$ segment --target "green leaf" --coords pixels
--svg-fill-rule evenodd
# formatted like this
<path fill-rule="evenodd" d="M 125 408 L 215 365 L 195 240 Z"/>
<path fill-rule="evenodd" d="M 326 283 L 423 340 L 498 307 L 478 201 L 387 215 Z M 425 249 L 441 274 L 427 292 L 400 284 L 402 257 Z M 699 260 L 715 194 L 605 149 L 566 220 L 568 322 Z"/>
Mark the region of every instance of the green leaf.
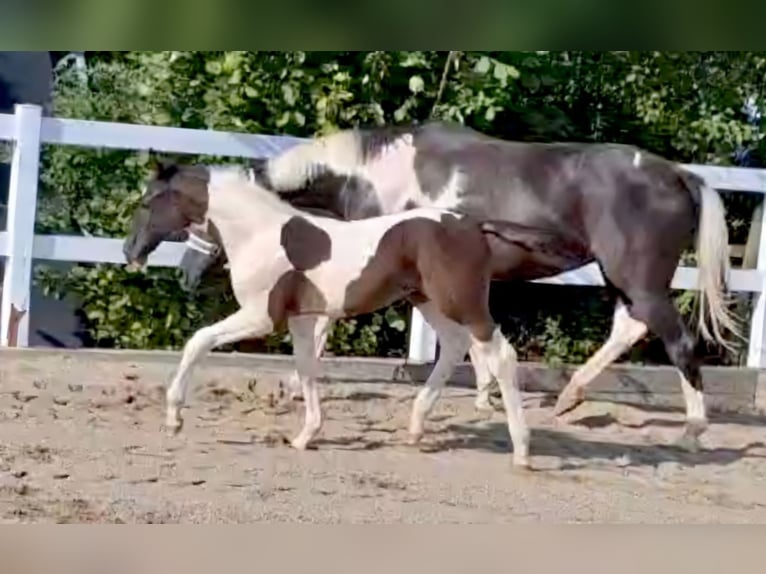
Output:
<path fill-rule="evenodd" d="M 423 79 L 418 75 L 412 75 L 409 80 L 409 87 L 410 91 L 414 93 L 418 93 L 423 91 L 425 85 Z"/>
<path fill-rule="evenodd" d="M 477 62 L 475 66 L 475 71 L 481 74 L 485 74 L 489 71 L 491 64 L 490 60 L 487 56 L 482 56 Z"/>
<path fill-rule="evenodd" d="M 295 105 L 296 101 L 296 95 L 294 90 L 290 84 L 282 84 L 282 90 L 284 99 L 287 104 L 291 106 Z"/>
<path fill-rule="evenodd" d="M 222 66 L 220 62 L 214 60 L 206 63 L 205 68 L 207 72 L 213 75 L 219 75 L 222 71 Z"/>

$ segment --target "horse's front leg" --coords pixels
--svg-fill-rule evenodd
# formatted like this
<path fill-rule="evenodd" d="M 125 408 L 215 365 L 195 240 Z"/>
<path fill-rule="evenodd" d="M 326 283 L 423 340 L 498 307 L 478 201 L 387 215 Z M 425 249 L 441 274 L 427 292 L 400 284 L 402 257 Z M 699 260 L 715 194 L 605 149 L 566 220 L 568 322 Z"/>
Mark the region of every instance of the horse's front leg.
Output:
<path fill-rule="evenodd" d="M 289 400 L 291 401 L 303 396 L 303 385 L 297 367 L 291 374 L 287 382 Z M 314 317 L 316 321 L 315 323 L 314 330 L 315 334 L 324 333 L 324 340 L 321 344 L 318 353 L 319 357 L 323 351 L 327 335 L 331 327 L 331 322 L 329 316 L 319 315 Z"/>
<path fill-rule="evenodd" d="M 320 373 L 320 357 L 324 348 L 328 331 L 329 320 L 325 317 L 320 315 L 291 316 L 288 320 L 288 326 L 292 337 L 298 377 L 302 385 L 305 407 L 305 416 L 303 429 L 291 442 L 293 447 L 303 451 L 320 430 L 322 423 L 322 415 L 317 384 L 317 379 Z"/>
<path fill-rule="evenodd" d="M 180 412 L 186 400 L 189 379 L 192 369 L 205 353 L 219 346 L 248 338 L 260 337 L 269 334 L 273 329 L 273 324 L 267 313 L 267 307 L 264 300 L 263 304 L 255 303 L 242 308 L 233 314 L 214 324 L 200 329 L 189 339 L 184 348 L 182 358 L 174 378 L 166 393 L 166 427 L 169 432 L 176 434 L 182 429 L 183 421 Z"/>

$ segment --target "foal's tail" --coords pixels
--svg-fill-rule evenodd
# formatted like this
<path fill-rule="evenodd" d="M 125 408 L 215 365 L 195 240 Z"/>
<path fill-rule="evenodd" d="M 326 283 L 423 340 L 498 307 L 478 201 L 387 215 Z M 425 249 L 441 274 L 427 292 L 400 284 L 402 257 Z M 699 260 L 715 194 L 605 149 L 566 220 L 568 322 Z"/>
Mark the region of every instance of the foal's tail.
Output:
<path fill-rule="evenodd" d="M 697 236 L 698 286 L 700 295 L 698 325 L 700 332 L 705 339 L 716 342 L 731 350 L 731 345 L 722 336 L 722 327 L 741 338 L 737 325 L 728 307 L 729 301 L 725 294 L 727 287 L 726 282 L 730 265 L 728 234 L 725 216 L 725 209 L 720 195 L 701 178 L 686 171 L 682 176 L 693 197 L 698 200 L 700 207 L 699 224 Z M 706 322 L 709 314 L 710 328 Z"/>

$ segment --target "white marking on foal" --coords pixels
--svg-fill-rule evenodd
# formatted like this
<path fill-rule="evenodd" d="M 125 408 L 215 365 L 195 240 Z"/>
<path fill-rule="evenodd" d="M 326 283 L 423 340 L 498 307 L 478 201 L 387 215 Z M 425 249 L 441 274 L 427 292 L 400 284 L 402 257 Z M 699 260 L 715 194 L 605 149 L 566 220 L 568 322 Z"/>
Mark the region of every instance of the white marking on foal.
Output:
<path fill-rule="evenodd" d="M 328 330 L 328 320 L 324 317 L 319 317 L 314 315 L 290 316 L 288 324 L 292 340 L 298 375 L 302 387 L 305 406 L 305 412 L 304 425 L 300 433 L 291 441 L 291 445 L 298 450 L 305 450 L 308 445 L 316 436 L 321 428 L 322 422 L 322 413 L 317 381 L 320 374 L 321 364 L 319 360 L 324 349 Z"/>
<path fill-rule="evenodd" d="M 502 333 L 499 327 L 496 327 L 490 340 L 485 343 L 473 338 L 473 345 L 477 352 L 482 355 L 490 371 L 498 381 L 506 413 L 509 432 L 513 445 L 513 465 L 524 468 L 529 467 L 529 444 L 530 434 L 524 418 L 522 398 L 518 385 L 517 376 L 517 353 Z"/>
<path fill-rule="evenodd" d="M 485 362 L 482 355 L 476 351 L 475 347 L 471 346 L 469 350 L 470 360 L 475 372 L 475 377 L 477 389 L 477 395 L 473 406 L 480 411 L 494 411 L 490 398 L 491 388 L 494 379 Z"/>
<path fill-rule="evenodd" d="M 314 338 L 313 346 L 318 350 L 318 356 L 320 356 L 326 342 L 326 338 L 329 331 L 331 322 L 329 317 L 325 315 L 317 315 L 313 317 L 315 321 L 313 334 Z M 299 397 L 303 396 L 303 383 L 297 367 L 291 374 L 287 382 L 289 400 L 293 400 Z M 304 332 L 300 332 L 297 336 L 305 336 Z M 302 325 L 298 324 L 297 328 L 301 329 Z"/>
<path fill-rule="evenodd" d="M 417 395 L 412 407 L 409 430 L 411 444 L 417 443 L 423 435 L 425 419 L 431 411 L 440 395 L 445 384 L 454 371 L 455 366 L 463 359 L 471 344 L 471 336 L 467 328 L 451 320 L 441 313 L 433 302 L 428 302 L 418 307 L 424 318 L 436 332 L 440 346 L 440 352 L 436 363 L 423 387 Z"/>
<path fill-rule="evenodd" d="M 179 412 L 186 401 L 190 371 L 197 362 L 208 352 L 216 347 L 251 337 L 257 337 L 270 332 L 273 327 L 269 318 L 259 310 L 267 308 L 267 296 L 262 296 L 258 300 L 252 301 L 253 305 L 240 309 L 231 315 L 216 323 L 207 327 L 203 327 L 193 334 L 184 347 L 182 357 L 175 376 L 166 393 L 167 408 L 166 413 L 166 428 L 173 433 L 178 433 L 181 429 L 184 422 Z"/>
<path fill-rule="evenodd" d="M 634 155 L 633 162 L 633 166 L 637 168 L 640 166 L 641 160 L 642 159 L 641 152 L 637 151 L 636 151 Z"/>

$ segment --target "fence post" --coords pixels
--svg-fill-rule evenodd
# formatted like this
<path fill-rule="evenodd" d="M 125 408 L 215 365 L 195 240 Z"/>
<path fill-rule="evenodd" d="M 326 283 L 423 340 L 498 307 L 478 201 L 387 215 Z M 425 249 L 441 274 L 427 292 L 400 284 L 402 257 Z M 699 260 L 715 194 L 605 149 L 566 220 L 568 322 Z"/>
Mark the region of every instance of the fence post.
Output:
<path fill-rule="evenodd" d="M 437 339 L 434 331 L 426 321 L 423 316 L 416 307 L 413 307 L 411 317 L 409 339 L 408 360 L 417 363 L 423 363 L 435 361 L 436 353 Z"/>
<path fill-rule="evenodd" d="M 747 367 L 756 368 L 766 368 L 766 347 L 764 339 L 766 332 L 766 208 L 761 209 L 761 226 L 756 268 L 760 272 L 763 283 L 761 291 L 756 294 L 751 323 L 747 363 Z M 763 200 L 766 201 L 766 195 Z"/>
<path fill-rule="evenodd" d="M 14 145 L 8 193 L 7 231 L 7 255 L 5 262 L 2 301 L 0 308 L 0 345 L 26 347 L 28 342 L 30 291 L 32 262 L 38 186 L 42 111 L 40 106 L 28 104 L 16 104 L 15 111 Z"/>

